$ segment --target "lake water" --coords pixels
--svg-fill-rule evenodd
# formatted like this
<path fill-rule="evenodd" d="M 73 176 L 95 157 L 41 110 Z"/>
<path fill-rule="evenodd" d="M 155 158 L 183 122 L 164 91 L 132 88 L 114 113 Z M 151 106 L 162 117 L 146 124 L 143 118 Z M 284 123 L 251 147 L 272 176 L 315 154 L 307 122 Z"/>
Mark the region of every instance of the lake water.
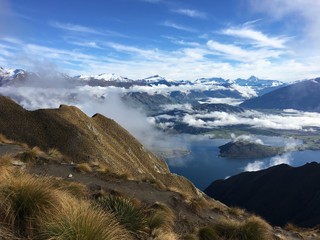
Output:
<path fill-rule="evenodd" d="M 187 148 L 192 152 L 189 155 L 181 157 L 165 159 L 167 162 L 171 171 L 172 172 L 186 177 L 194 183 L 199 189 L 204 190 L 213 180 L 222 179 L 243 172 L 245 169 L 250 170 L 257 170 L 282 163 L 286 163 L 292 166 L 300 166 L 313 161 L 320 162 L 320 151 L 301 151 L 291 152 L 277 157 L 252 160 L 240 159 L 228 159 L 219 157 L 219 151 L 218 147 L 230 141 L 230 139 L 210 139 L 205 136 L 198 136 L 182 134 L 180 135 L 172 136 L 176 142 L 183 142 Z M 259 136 L 265 144 L 281 145 L 285 144 L 291 146 L 295 144 L 295 140 L 278 137 L 263 137 Z"/>

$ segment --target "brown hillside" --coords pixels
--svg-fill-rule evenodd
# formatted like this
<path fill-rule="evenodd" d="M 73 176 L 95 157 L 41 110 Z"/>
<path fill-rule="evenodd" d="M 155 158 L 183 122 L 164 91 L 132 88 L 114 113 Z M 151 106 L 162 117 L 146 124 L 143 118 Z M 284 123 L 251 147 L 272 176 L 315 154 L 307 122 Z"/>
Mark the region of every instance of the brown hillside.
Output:
<path fill-rule="evenodd" d="M 91 119 L 77 108 L 63 105 L 58 109 L 44 109 L 33 111 L 27 111 L 7 97 L 0 96 L 0 133 L 4 134 L 7 138 L 20 142 L 27 143 L 30 147 L 37 146 L 46 151 L 51 148 L 56 148 L 75 162 L 80 162 L 98 161 L 105 162 L 111 172 L 138 176 L 143 175 L 154 178 L 153 174 L 168 174 L 169 171 L 164 161 L 163 161 L 144 149 L 140 143 L 124 129 L 114 121 L 96 113 Z"/>
<path fill-rule="evenodd" d="M 0 96 L 0 134 L 5 135 L 8 139 L 27 144 L 31 147 L 36 146 L 47 152 L 50 148 L 57 149 L 75 163 L 92 162 L 92 161 L 106 163 L 109 173 L 114 173 L 118 175 L 123 175 L 139 180 L 150 180 L 157 183 L 162 187 L 184 193 L 190 197 L 202 195 L 194 186 L 190 181 L 183 177 L 171 174 L 165 162 L 145 149 L 130 133 L 115 122 L 114 120 L 107 118 L 100 114 L 96 114 L 90 118 L 77 108 L 70 106 L 62 105 L 57 109 L 43 109 L 32 111 L 28 111 L 23 108 L 7 97 Z"/>

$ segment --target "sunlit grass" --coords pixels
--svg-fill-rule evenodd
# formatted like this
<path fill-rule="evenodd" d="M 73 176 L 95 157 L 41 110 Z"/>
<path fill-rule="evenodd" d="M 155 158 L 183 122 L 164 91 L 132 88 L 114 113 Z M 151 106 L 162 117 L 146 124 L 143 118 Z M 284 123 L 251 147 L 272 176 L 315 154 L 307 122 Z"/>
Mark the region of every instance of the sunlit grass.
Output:
<path fill-rule="evenodd" d="M 26 174 L 22 174 L 10 178 L 6 181 L 1 183 L 0 188 L 0 213 L 3 217 L 3 221 L 13 229 L 23 236 L 32 236 L 35 228 L 36 230 L 39 226 L 39 222 L 38 220 L 42 215 L 54 210 L 59 204 L 59 195 L 57 191 L 52 188 L 52 184 L 48 178 L 44 178 L 42 177 L 36 178 Z"/>
<path fill-rule="evenodd" d="M 105 211 L 94 208 L 86 201 L 70 201 L 63 204 L 63 210 L 57 214 L 49 216 L 47 220 L 44 221 L 39 240 L 57 239 L 60 240 L 117 240 L 124 239 L 128 240 L 132 239 L 126 230 L 120 226 L 112 214 Z"/>
<path fill-rule="evenodd" d="M 238 240 L 270 240 L 271 238 L 270 231 L 271 233 L 271 226 L 259 217 L 255 216 L 251 216 L 242 222 L 237 222 L 230 220 L 223 220 L 216 223 L 212 226 L 212 230 L 222 239 Z M 208 233 L 210 231 L 207 229 Z"/>

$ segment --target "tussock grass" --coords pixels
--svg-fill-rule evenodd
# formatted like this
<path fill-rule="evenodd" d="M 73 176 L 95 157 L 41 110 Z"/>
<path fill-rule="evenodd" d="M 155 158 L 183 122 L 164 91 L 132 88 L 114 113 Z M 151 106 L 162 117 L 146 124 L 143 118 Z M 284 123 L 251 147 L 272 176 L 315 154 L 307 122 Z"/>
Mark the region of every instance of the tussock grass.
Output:
<path fill-rule="evenodd" d="M 287 223 L 284 228 L 289 231 L 296 232 L 302 232 L 303 230 L 303 228 L 297 226 L 292 223 Z"/>
<path fill-rule="evenodd" d="M 76 170 L 82 173 L 89 173 L 93 171 L 93 170 L 89 163 L 79 163 L 81 164 L 77 164 L 77 166 L 75 168 Z"/>
<path fill-rule="evenodd" d="M 3 168 L 4 166 L 4 168 L 8 167 L 12 165 L 12 160 L 13 162 L 14 158 L 13 156 L 9 154 L 5 154 L 5 155 L 0 156 L 0 172 L 2 167 Z"/>
<path fill-rule="evenodd" d="M 34 229 L 39 228 L 39 220 L 43 214 L 48 214 L 56 208 L 59 204 L 59 193 L 53 188 L 51 183 L 48 178 L 40 177 L 36 178 L 26 174 L 22 174 L 10 178 L 6 181 L 1 183 L 0 188 L 0 215 L 6 224 L 23 236 L 32 236 L 34 233 Z"/>
<path fill-rule="evenodd" d="M 204 227 L 200 229 L 198 233 L 199 240 L 219 240 L 221 239 L 217 233 L 213 228 L 208 227 Z"/>
<path fill-rule="evenodd" d="M 61 178 L 52 178 L 53 186 L 58 189 L 67 193 L 73 196 L 82 199 L 80 198 L 84 198 L 88 196 L 88 190 L 86 186 L 82 184 L 77 182 L 67 181 Z"/>
<path fill-rule="evenodd" d="M 198 198 L 192 198 L 188 200 L 185 200 L 185 202 L 190 209 L 195 213 L 199 215 L 202 211 L 204 209 L 209 206 L 205 198 L 201 197 L 196 197 Z"/>
<path fill-rule="evenodd" d="M 97 198 L 96 202 L 101 208 L 114 214 L 114 215 L 122 226 L 124 226 L 132 235 L 137 236 L 144 235 L 147 225 L 147 222 L 142 210 L 136 203 L 129 199 L 121 196 L 108 195 L 110 196 L 103 197 Z"/>
<path fill-rule="evenodd" d="M 167 232 L 169 231 L 164 231 L 161 229 L 157 229 L 153 231 L 152 235 L 152 239 L 155 240 L 178 240 L 180 239 L 178 235 L 171 231 Z"/>
<path fill-rule="evenodd" d="M 15 234 L 8 229 L 2 226 L 0 226 L 0 240 L 17 240 L 21 239 L 14 235 Z"/>
<path fill-rule="evenodd" d="M 101 174 L 105 173 L 109 173 L 110 172 L 106 164 L 99 162 L 91 162 L 90 164 L 95 172 L 101 173 Z"/>
<path fill-rule="evenodd" d="M 175 215 L 171 209 L 165 204 L 163 203 L 157 202 L 153 205 L 152 205 L 150 209 L 149 208 L 147 213 L 148 217 L 148 225 L 150 230 L 152 231 L 156 229 L 161 229 L 166 232 L 170 232 L 172 230 L 175 220 Z"/>
<path fill-rule="evenodd" d="M 271 226 L 259 217 L 255 216 L 251 216 L 241 223 L 230 220 L 224 220 L 217 223 L 212 226 L 212 230 L 220 237 L 224 239 L 235 240 L 267 240 L 272 239 L 271 234 Z"/>
<path fill-rule="evenodd" d="M 64 160 L 64 156 L 63 155 L 58 149 L 54 148 L 50 148 L 47 153 L 48 157 L 52 160 L 54 160 L 60 162 L 63 160 Z"/>
<path fill-rule="evenodd" d="M 39 157 L 44 156 L 45 154 L 41 149 L 37 147 L 33 147 L 33 148 L 28 150 L 24 152 L 20 155 L 20 159 L 24 162 L 28 163 L 32 163 L 36 161 Z"/>
<path fill-rule="evenodd" d="M 187 234 L 189 235 L 185 235 L 180 238 L 180 240 L 199 240 L 199 239 L 196 235 L 192 234 Z"/>
<path fill-rule="evenodd" d="M 12 165 L 12 161 L 14 161 L 14 160 L 13 156 L 9 155 L 2 155 L 4 156 L 0 156 L 0 187 L 2 183 L 7 180 L 11 178 L 12 174 L 15 172 L 15 168 Z"/>
<path fill-rule="evenodd" d="M 228 209 L 227 212 L 232 215 L 238 217 L 244 216 L 248 214 L 247 213 L 245 210 L 238 207 L 232 207 Z"/>
<path fill-rule="evenodd" d="M 102 209 L 93 208 L 88 202 L 75 200 L 73 201 L 68 201 L 63 204 L 63 209 L 58 214 L 52 215 L 46 220 L 44 221 L 39 239 L 42 240 L 54 239 L 61 240 L 116 240 L 124 239 L 128 240 L 132 239 L 126 230 L 118 224 L 112 214 L 102 210 Z"/>
<path fill-rule="evenodd" d="M 5 135 L 1 134 L 0 135 L 0 143 L 8 144 L 12 144 L 15 142 L 13 141 L 8 139 Z"/>

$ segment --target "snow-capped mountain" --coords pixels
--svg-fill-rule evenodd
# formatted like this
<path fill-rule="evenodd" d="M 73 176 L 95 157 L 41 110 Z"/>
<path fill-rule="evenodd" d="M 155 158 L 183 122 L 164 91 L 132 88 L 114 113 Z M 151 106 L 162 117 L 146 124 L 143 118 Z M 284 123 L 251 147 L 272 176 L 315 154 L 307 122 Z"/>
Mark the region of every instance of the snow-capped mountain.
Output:
<path fill-rule="evenodd" d="M 276 87 L 280 86 L 285 84 L 284 83 L 280 81 L 276 80 L 268 80 L 260 79 L 254 76 L 252 76 L 247 79 L 243 79 L 239 78 L 233 81 L 237 84 L 241 86 L 245 86 L 260 87 Z"/>
<path fill-rule="evenodd" d="M 24 70 L 20 69 L 5 69 L 1 67 L 0 68 L 0 86 L 6 85 L 14 80 L 18 79 L 22 79 L 26 77 L 26 72 Z"/>
<path fill-rule="evenodd" d="M 215 84 L 213 85 L 218 85 L 223 84 L 223 85 L 231 83 L 230 82 L 230 80 L 226 80 L 222 78 L 214 77 L 210 78 L 200 78 L 195 80 L 194 83 L 199 84 L 211 85 Z"/>
<path fill-rule="evenodd" d="M 136 80 L 136 83 L 138 83 L 138 85 L 146 85 L 151 87 L 153 86 L 164 85 L 169 86 L 167 87 L 177 84 L 173 81 L 170 81 L 161 76 L 157 75 L 152 75 L 152 76 L 142 79 Z"/>
<path fill-rule="evenodd" d="M 92 75 L 79 75 L 74 78 L 76 78 L 87 81 L 92 80 L 100 80 L 107 81 L 124 82 L 129 82 L 133 81 L 133 80 L 114 74 L 115 73 L 110 74 L 102 73 L 104 74 Z"/>
<path fill-rule="evenodd" d="M 168 81 L 163 77 L 158 75 L 154 75 L 143 79 L 141 79 L 149 83 L 153 83 L 163 81 Z"/>

